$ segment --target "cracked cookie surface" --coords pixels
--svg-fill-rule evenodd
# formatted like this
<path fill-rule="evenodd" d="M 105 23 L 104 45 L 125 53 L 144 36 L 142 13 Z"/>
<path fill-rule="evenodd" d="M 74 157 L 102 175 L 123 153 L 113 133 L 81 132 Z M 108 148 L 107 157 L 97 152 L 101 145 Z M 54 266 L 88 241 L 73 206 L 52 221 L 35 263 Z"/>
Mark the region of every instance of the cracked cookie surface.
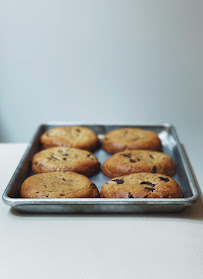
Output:
<path fill-rule="evenodd" d="M 57 127 L 45 132 L 41 137 L 40 139 L 42 144 L 44 148 L 47 148 L 59 146 L 70 147 L 93 151 L 99 147 L 99 140 L 97 134 L 88 128 L 79 126 L 66 126 L 62 127 Z"/>
<path fill-rule="evenodd" d="M 103 163 L 102 170 L 105 175 L 111 178 L 118 176 L 126 175 L 134 173 L 147 172 L 164 174 L 170 176 L 174 175 L 175 171 L 175 165 L 171 157 L 163 153 L 155 151 L 141 150 L 126 150 L 115 154 L 108 159 Z"/>
<path fill-rule="evenodd" d="M 55 172 L 59 171 L 66 172 L 70 171 L 82 174 L 88 177 L 90 177 L 98 173 L 100 168 L 100 164 L 97 159 L 93 154 L 88 151 L 74 148 L 60 147 L 55 147 L 43 150 L 35 154 L 32 160 L 32 169 L 35 174 L 40 173 Z"/>
<path fill-rule="evenodd" d="M 104 137 L 102 141 L 102 146 L 104 150 L 111 154 L 113 154 L 122 151 L 126 149 L 132 150 L 136 149 L 151 150 L 159 151 L 161 148 L 161 142 L 157 134 L 153 131 L 149 131 L 136 128 L 121 128 L 123 129 L 119 129 L 108 132 Z"/>
<path fill-rule="evenodd" d="M 37 174 L 27 178 L 23 183 L 21 187 L 21 197 L 26 198 L 94 198 L 99 197 L 99 192 L 97 188 L 94 183 L 86 177 L 80 174 L 72 172 L 68 172 L 64 173 L 62 172 L 55 172 L 53 173 L 47 173 Z"/>
<path fill-rule="evenodd" d="M 183 194 L 181 189 L 177 182 L 172 178 L 168 176 L 162 174 L 146 173 L 135 173 L 137 174 L 132 174 L 124 176 L 117 177 L 110 180 L 103 185 L 101 191 L 101 195 L 100 193 L 101 198 L 183 198 Z"/>

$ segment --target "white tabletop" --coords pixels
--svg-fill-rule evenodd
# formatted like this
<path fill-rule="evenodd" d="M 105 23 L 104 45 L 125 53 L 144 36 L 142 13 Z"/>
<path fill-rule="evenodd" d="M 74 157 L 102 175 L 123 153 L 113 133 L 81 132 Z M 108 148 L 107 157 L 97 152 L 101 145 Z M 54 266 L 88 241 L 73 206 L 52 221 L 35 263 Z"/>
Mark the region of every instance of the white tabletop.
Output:
<path fill-rule="evenodd" d="M 1 201 L 0 205 L 1 234 L 0 241 L 1 278 L 18 278 L 22 279 L 27 278 L 126 278 L 203 278 L 203 209 L 201 197 L 198 202 L 191 208 L 177 214 L 166 214 L 100 215 L 59 215 L 55 214 L 43 215 L 21 213 L 11 209 Z M 2 194 L 28 144 L 0 144 L 0 190 Z M 199 184 L 203 186 L 203 176 L 197 168 Z M 193 156 L 190 161 L 196 161 Z"/>

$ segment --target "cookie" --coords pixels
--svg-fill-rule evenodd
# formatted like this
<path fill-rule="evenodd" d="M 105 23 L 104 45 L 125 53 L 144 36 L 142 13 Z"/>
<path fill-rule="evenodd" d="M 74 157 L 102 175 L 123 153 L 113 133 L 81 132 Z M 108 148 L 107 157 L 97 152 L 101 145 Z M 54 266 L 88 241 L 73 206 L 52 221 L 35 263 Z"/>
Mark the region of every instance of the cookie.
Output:
<path fill-rule="evenodd" d="M 120 152 L 126 149 L 132 150 L 137 149 L 146 150 L 150 150 L 159 151 L 161 148 L 161 142 L 157 134 L 153 131 L 148 131 L 136 128 L 121 128 L 123 129 L 119 129 L 108 132 L 104 137 L 102 141 L 102 145 L 103 149 L 109 153 L 113 154 L 119 152 Z"/>
<path fill-rule="evenodd" d="M 183 198 L 183 194 L 181 188 L 175 180 L 168 176 L 160 174 L 148 173 L 137 173 L 118 177 L 112 179 L 102 186 L 100 197 L 104 198 Z"/>
<path fill-rule="evenodd" d="M 171 157 L 163 153 L 155 151 L 141 150 L 125 150 L 125 151 L 117 153 L 112 156 L 103 163 L 102 170 L 105 175 L 111 178 L 118 176 L 126 175 L 134 173 L 147 172 L 164 174 L 170 176 L 174 175 L 175 171 L 175 165 Z"/>
<path fill-rule="evenodd" d="M 85 127 L 75 126 L 67 126 L 65 127 L 58 127 L 50 130 L 46 132 L 42 135 L 40 139 L 43 146 L 45 148 L 55 147 L 60 146 L 77 148 L 92 151 L 99 147 L 99 140 L 96 133 L 89 129 Z"/>
<path fill-rule="evenodd" d="M 60 147 L 54 147 L 52 148 L 46 149 L 35 154 L 32 161 L 32 169 L 35 174 L 39 173 L 43 173 L 60 171 L 65 172 L 70 171 L 82 174 L 88 177 L 94 176 L 98 172 L 100 168 L 100 164 L 97 159 L 93 154 L 88 151 L 74 148 Z"/>
<path fill-rule="evenodd" d="M 88 178 L 80 174 L 72 172 L 54 172 L 48 173 L 37 174 L 27 178 L 23 183 L 21 187 L 21 197 L 26 198 L 94 198 L 99 197 L 99 192 L 95 184 L 91 182 Z"/>

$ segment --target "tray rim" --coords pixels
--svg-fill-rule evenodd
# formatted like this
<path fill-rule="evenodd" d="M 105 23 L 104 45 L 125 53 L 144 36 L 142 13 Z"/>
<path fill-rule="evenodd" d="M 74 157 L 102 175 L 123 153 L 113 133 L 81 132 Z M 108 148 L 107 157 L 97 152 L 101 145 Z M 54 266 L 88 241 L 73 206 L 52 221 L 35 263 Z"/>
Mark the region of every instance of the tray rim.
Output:
<path fill-rule="evenodd" d="M 184 147 L 180 142 L 175 128 L 173 124 L 168 123 L 138 124 L 120 122 L 115 123 L 111 122 L 106 123 L 104 122 L 95 124 L 93 123 L 85 123 L 69 121 L 49 121 L 39 125 L 31 139 L 31 140 L 16 168 L 8 184 L 3 193 L 2 198 L 3 202 L 8 205 L 13 207 L 18 206 L 39 205 L 69 205 L 73 204 L 88 205 L 126 205 L 166 205 L 170 205 L 189 206 L 193 204 L 197 201 L 198 197 L 198 193 L 196 185 L 197 181 L 186 151 Z M 31 199 L 27 198 L 14 198 L 8 197 L 8 193 L 12 187 L 12 183 L 19 169 L 21 164 L 24 160 L 29 152 L 36 137 L 36 136 L 43 127 L 54 125 L 55 126 L 69 125 L 94 126 L 117 126 L 140 127 L 138 126 L 147 127 L 153 127 L 151 128 L 159 127 L 171 129 L 174 135 L 176 142 L 178 148 L 181 156 L 183 165 L 186 171 L 189 184 L 192 193 L 192 197 L 182 198 L 161 198 L 163 199 L 153 198 L 149 199 L 143 198 L 130 199 L 120 198 L 78 198 L 45 198 L 47 199 L 39 198 L 35 198 Z"/>

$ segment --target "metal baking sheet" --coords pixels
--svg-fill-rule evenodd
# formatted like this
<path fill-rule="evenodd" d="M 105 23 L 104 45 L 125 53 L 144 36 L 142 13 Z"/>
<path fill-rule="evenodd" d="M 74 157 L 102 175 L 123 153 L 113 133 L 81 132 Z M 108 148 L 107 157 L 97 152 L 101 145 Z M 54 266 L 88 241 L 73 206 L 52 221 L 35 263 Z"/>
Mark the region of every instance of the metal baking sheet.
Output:
<path fill-rule="evenodd" d="M 171 124 L 155 125 L 87 125 L 79 123 L 47 123 L 39 126 L 30 144 L 20 162 L 8 185 L 3 194 L 3 201 L 8 205 L 16 209 L 24 212 L 51 213 L 112 213 L 161 212 L 177 212 L 182 210 L 186 207 L 191 206 L 197 201 L 198 193 L 193 174 L 185 152 L 179 141 L 175 128 Z M 172 157 L 176 165 L 176 173 L 173 177 L 180 185 L 184 194 L 184 198 L 172 199 L 158 199 L 137 198 L 133 199 L 115 198 L 58 198 L 36 199 L 20 198 L 20 188 L 24 180 L 34 173 L 31 172 L 31 164 L 33 155 L 42 149 L 40 142 L 40 136 L 46 131 L 59 126 L 65 126 L 78 125 L 87 127 L 96 132 L 101 140 L 107 132 L 112 130 L 127 127 L 135 127 L 147 130 L 152 130 L 156 132 L 161 140 L 162 144 L 162 151 Z M 90 179 L 97 185 L 97 186 L 100 191 L 102 186 L 110 179 L 101 172 Z M 95 154 L 102 165 L 105 160 L 111 156 L 111 155 L 100 149 L 93 153 Z"/>

